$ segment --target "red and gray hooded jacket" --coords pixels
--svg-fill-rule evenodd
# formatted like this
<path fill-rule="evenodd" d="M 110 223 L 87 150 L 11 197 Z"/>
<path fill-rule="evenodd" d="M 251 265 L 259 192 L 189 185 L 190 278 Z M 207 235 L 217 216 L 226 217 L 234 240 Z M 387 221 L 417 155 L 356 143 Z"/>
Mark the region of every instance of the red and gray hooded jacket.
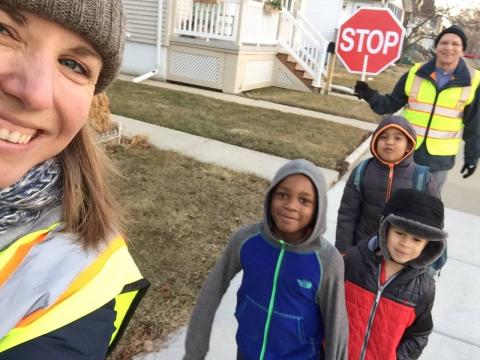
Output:
<path fill-rule="evenodd" d="M 350 248 L 345 255 L 345 290 L 350 332 L 349 343 L 349 359 L 356 360 L 409 360 L 419 358 L 426 344 L 433 327 L 431 312 L 434 300 L 435 288 L 435 281 L 427 272 L 427 267 L 435 261 L 445 249 L 447 233 L 439 228 L 404 217 L 399 211 L 386 215 L 382 220 L 378 234 L 368 242 L 362 242 L 359 246 Z M 415 236 L 429 240 L 426 246 L 418 257 L 406 263 L 404 268 L 386 281 L 384 259 L 391 260 L 386 244 L 388 229 L 391 225 Z M 417 205 L 418 212 L 421 216 L 432 209 L 423 209 Z"/>

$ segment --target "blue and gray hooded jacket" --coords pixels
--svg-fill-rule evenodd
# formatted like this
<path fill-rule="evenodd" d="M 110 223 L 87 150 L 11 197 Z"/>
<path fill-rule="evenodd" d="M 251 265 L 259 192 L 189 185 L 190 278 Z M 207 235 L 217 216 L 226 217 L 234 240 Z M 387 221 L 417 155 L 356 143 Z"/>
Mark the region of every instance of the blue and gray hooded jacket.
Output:
<path fill-rule="evenodd" d="M 240 356 L 243 360 L 274 359 L 285 359 L 294 360 L 317 359 L 339 360 L 347 358 L 348 324 L 344 296 L 344 270 L 343 259 L 337 250 L 322 237 L 326 229 L 326 212 L 327 204 L 325 180 L 318 168 L 307 160 L 293 160 L 284 165 L 276 174 L 265 197 L 263 222 L 244 227 L 233 234 L 225 250 L 205 281 L 192 314 L 187 334 L 185 359 L 204 359 L 207 354 L 211 329 L 215 312 L 232 278 L 243 269 L 242 283 L 237 294 L 237 305 L 235 313 L 238 323 L 236 339 Z M 302 243 L 294 244 L 285 243 L 272 232 L 272 219 L 270 215 L 270 197 L 273 190 L 286 176 L 302 174 L 308 177 L 315 186 L 318 197 L 315 222 L 311 234 Z"/>

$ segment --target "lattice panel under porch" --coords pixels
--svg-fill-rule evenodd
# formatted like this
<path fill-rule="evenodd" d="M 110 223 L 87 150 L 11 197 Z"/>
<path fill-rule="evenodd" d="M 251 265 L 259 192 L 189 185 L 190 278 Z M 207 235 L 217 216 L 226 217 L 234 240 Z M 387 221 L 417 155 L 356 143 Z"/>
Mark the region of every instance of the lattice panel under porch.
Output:
<path fill-rule="evenodd" d="M 191 53 L 173 50 L 171 53 L 170 62 L 170 74 L 172 75 L 199 81 L 204 81 L 212 83 L 220 84 L 221 76 L 221 59 L 218 57 Z"/>
<path fill-rule="evenodd" d="M 294 82 L 291 77 L 293 76 L 291 74 L 287 74 L 283 69 L 279 68 L 278 67 L 276 74 L 276 80 L 279 85 L 289 86 L 293 86 L 294 84 Z"/>

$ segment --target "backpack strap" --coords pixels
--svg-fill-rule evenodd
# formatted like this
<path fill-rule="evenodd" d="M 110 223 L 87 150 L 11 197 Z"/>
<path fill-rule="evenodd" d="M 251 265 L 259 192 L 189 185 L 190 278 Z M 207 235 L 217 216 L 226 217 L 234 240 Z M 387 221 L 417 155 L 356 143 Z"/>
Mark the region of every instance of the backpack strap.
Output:
<path fill-rule="evenodd" d="M 373 158 L 369 158 L 360 162 L 355 169 L 354 178 L 354 185 L 358 192 L 362 195 L 363 178 L 366 166 L 370 161 Z"/>
<path fill-rule="evenodd" d="M 427 181 L 429 169 L 429 167 L 427 166 L 420 165 L 416 164 L 415 171 L 414 170 L 413 184 L 415 189 L 421 191 L 425 191 L 427 186 Z"/>

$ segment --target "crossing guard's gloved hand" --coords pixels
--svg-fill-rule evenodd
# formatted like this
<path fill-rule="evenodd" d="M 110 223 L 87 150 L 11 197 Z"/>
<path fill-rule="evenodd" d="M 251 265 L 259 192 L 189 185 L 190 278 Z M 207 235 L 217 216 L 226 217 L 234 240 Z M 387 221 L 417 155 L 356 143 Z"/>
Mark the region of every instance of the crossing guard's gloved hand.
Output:
<path fill-rule="evenodd" d="M 463 178 L 467 178 L 472 175 L 475 171 L 476 169 L 476 165 L 472 164 L 464 163 L 464 164 L 461 170 L 461 174 L 463 174 Z"/>
<path fill-rule="evenodd" d="M 363 81 L 357 81 L 354 88 L 354 95 L 355 95 L 360 99 L 364 99 L 368 101 L 374 94 L 376 90 L 371 89 L 367 83 Z"/>

